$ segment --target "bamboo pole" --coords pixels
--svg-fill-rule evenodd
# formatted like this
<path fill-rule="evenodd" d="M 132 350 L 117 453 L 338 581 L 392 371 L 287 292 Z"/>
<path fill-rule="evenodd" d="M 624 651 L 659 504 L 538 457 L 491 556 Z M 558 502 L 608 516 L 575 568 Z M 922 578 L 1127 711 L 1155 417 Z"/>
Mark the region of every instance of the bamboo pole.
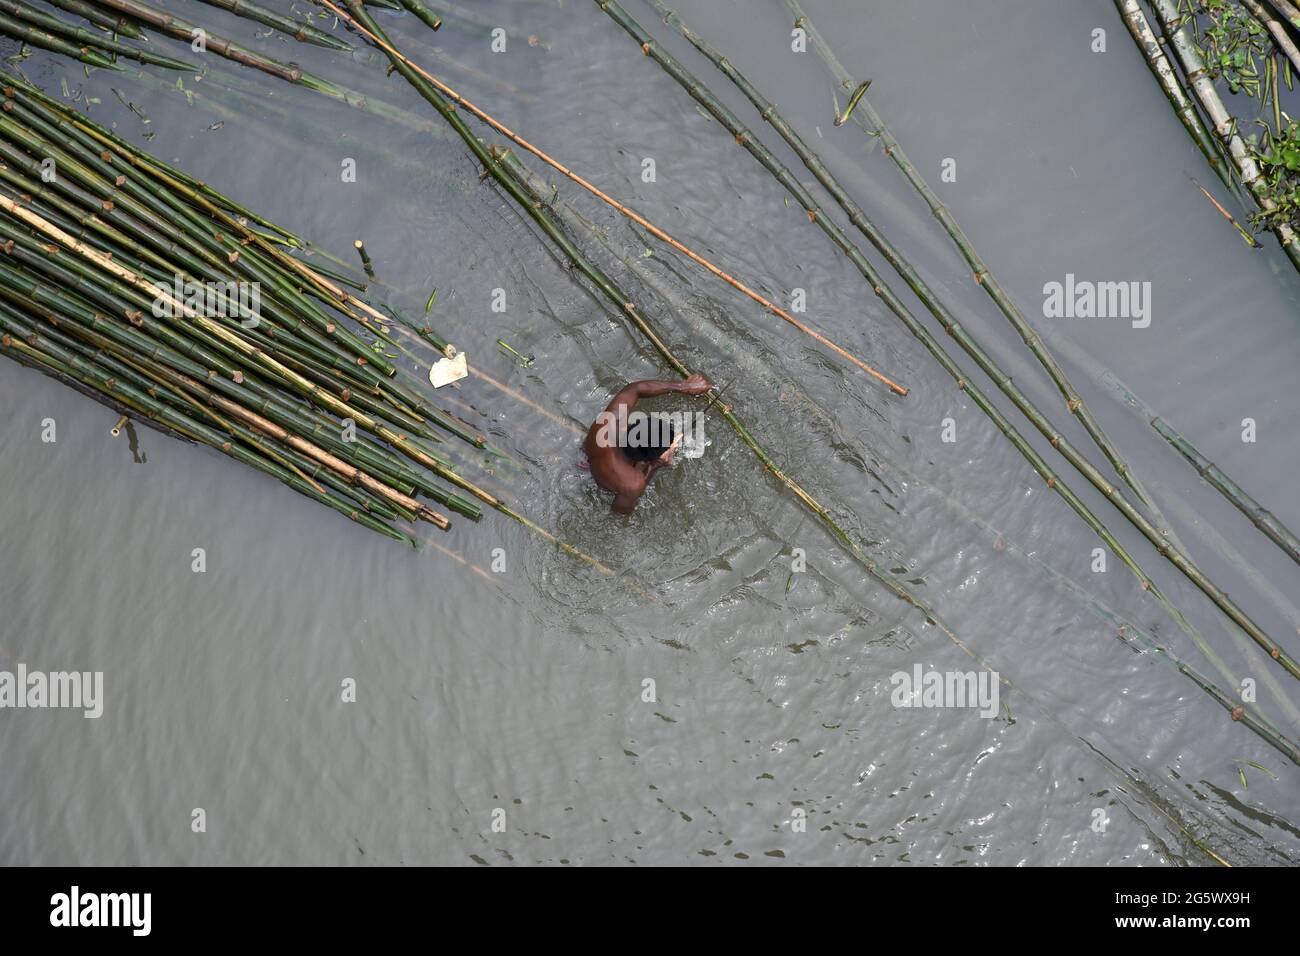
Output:
<path fill-rule="evenodd" d="M 285 33 L 298 41 L 343 52 L 354 52 L 354 46 L 311 25 L 280 14 L 247 0 L 200 0 L 200 2 L 226 10 L 234 15 L 270 26 Z"/>
<path fill-rule="evenodd" d="M 308 87 L 344 99 L 344 93 L 332 84 L 291 64 L 285 64 L 257 53 L 205 28 L 137 0 L 93 0 L 96 4 L 145 23 L 173 37 L 192 44 L 202 38 L 203 48 L 238 63 L 249 66 L 290 82 Z"/>
<path fill-rule="evenodd" d="M 115 17 L 105 13 L 83 0 L 46 0 L 53 6 L 78 15 L 92 24 L 114 33 L 123 35 L 135 39 L 145 39 L 144 35 L 137 25 L 122 17 Z"/>
<path fill-rule="evenodd" d="M 652 59 L 735 136 L 737 142 L 758 159 L 804 207 L 812 221 L 822 229 L 861 271 L 876 293 L 987 414 L 1048 482 L 1131 570 L 1145 590 L 1151 591 L 1212 662 L 1218 658 L 1119 542 L 1042 459 L 946 353 L 889 288 L 860 250 L 849 240 L 787 168 L 687 70 L 647 34 L 615 0 L 596 0 L 597 6 L 628 33 Z M 759 108 L 764 118 L 777 130 L 845 210 L 853 224 L 863 231 L 949 333 L 1062 455 L 1101 492 L 1170 562 L 1237 623 L 1292 676 L 1300 680 L 1300 666 L 1152 524 L 1064 438 L 940 304 L 920 278 L 775 111 L 720 55 L 717 63 L 751 100 L 766 104 Z"/>
<path fill-rule="evenodd" d="M 403 8 L 418 18 L 432 30 L 437 31 L 442 25 L 441 17 L 427 8 L 421 0 L 399 0 Z"/>
<path fill-rule="evenodd" d="M 1153 429 L 1187 460 L 1205 480 L 1246 516 L 1261 531 L 1293 560 L 1300 564 L 1300 540 L 1269 511 L 1245 491 L 1215 464 L 1206 458 L 1189 442 L 1160 417 L 1154 417 L 1149 423 Z"/>
<path fill-rule="evenodd" d="M 1221 144 L 1212 137 L 1184 88 L 1178 73 L 1169 62 L 1138 0 L 1114 0 L 1117 10 L 1179 119 L 1202 152 L 1214 171 L 1229 189 L 1235 189 L 1234 181 L 1220 153 Z M 811 40 L 815 34 L 802 12 L 796 12 L 796 23 L 802 17 Z M 814 45 L 825 61 L 820 35 L 816 34 Z M 800 8 L 796 0 L 785 0 L 792 13 Z M 829 66 L 833 61 L 832 72 L 839 65 L 837 61 L 826 60 Z"/>

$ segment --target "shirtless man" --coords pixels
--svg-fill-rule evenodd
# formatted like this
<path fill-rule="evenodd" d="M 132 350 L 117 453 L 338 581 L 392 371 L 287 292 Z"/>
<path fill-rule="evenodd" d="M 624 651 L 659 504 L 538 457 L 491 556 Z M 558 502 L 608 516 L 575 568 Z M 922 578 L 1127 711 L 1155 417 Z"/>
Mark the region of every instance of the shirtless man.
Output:
<path fill-rule="evenodd" d="M 639 399 L 674 393 L 689 395 L 702 395 L 709 391 L 711 385 L 703 376 L 693 375 L 682 381 L 642 381 L 631 383 L 618 392 L 590 428 L 583 447 L 588 459 L 591 474 L 600 488 L 616 494 L 610 510 L 615 513 L 625 515 L 633 511 L 654 474 L 661 468 L 671 467 L 675 451 L 683 436 L 677 435 L 666 445 L 640 445 L 628 442 L 628 420 Z"/>

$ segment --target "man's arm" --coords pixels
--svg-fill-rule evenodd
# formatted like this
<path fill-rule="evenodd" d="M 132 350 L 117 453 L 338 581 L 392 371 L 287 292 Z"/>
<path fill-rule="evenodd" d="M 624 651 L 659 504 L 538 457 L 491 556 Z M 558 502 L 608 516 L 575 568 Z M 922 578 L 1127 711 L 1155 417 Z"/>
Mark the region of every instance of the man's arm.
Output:
<path fill-rule="evenodd" d="M 639 399 L 659 396 L 672 393 L 695 395 L 702 394 L 711 387 L 706 379 L 699 375 L 693 375 L 685 380 L 674 381 L 648 380 L 630 383 L 613 397 L 606 410 L 616 415 L 621 407 L 630 413 L 635 407 Z"/>

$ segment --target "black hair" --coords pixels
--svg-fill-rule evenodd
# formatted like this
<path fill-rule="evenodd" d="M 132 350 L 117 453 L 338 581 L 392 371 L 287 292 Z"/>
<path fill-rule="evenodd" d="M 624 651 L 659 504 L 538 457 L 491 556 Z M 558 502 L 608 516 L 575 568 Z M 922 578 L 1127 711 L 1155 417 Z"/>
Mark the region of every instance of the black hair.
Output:
<path fill-rule="evenodd" d="M 624 441 L 621 446 L 625 455 L 633 462 L 651 462 L 662 456 L 671 447 L 676 434 L 671 422 L 666 419 L 662 419 L 654 431 L 658 431 L 656 437 L 665 442 L 663 445 L 629 444 L 624 435 Z"/>

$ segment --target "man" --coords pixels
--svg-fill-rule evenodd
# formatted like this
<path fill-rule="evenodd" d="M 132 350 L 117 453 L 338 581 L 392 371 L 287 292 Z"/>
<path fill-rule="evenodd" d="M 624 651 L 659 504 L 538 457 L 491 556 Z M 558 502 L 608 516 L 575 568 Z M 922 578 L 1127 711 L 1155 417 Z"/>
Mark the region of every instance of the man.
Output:
<path fill-rule="evenodd" d="M 712 387 L 702 375 L 693 375 L 682 381 L 642 381 L 631 383 L 618 392 L 590 428 L 583 447 L 588 459 L 591 474 L 599 487 L 616 494 L 610 511 L 622 515 L 631 514 L 654 474 L 660 469 L 672 466 L 673 456 L 683 436 L 673 436 L 671 426 L 666 437 L 660 433 L 658 442 L 637 439 L 643 428 L 629 428 L 629 418 L 639 399 L 669 394 L 702 395 Z"/>

